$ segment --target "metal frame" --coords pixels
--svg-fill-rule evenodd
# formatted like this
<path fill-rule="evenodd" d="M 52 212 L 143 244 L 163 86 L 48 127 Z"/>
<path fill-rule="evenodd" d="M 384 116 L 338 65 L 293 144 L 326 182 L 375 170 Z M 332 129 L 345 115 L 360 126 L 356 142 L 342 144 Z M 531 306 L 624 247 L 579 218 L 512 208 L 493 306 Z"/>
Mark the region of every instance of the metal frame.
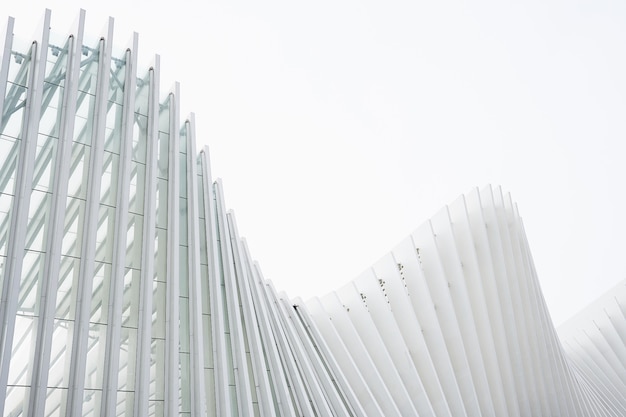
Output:
<path fill-rule="evenodd" d="M 112 56 L 113 18 L 94 49 L 84 43 L 85 11 L 81 11 L 66 48 L 50 44 L 51 11 L 45 13 L 40 38 L 25 51 L 13 50 L 14 21 L 9 17 L 0 69 L 0 134 L 1 138 L 0 197 L 12 204 L 0 220 L 0 247 L 8 248 L 0 286 L 0 410 L 6 415 L 198 416 L 338 416 L 587 415 L 620 416 L 626 413 L 626 284 L 622 284 L 557 334 L 544 302 L 517 205 L 498 187 L 477 188 L 441 210 L 355 280 L 328 295 L 303 302 L 278 292 L 263 276 L 239 233 L 234 214 L 226 208 L 222 182 L 212 180 L 208 147 L 196 154 L 196 123 L 194 113 L 180 125 L 180 86 L 176 83 L 164 102 L 160 102 L 160 57 L 142 78 L 137 78 L 138 37 L 135 33 L 127 50 Z M 13 72 L 11 59 L 23 62 Z"/>

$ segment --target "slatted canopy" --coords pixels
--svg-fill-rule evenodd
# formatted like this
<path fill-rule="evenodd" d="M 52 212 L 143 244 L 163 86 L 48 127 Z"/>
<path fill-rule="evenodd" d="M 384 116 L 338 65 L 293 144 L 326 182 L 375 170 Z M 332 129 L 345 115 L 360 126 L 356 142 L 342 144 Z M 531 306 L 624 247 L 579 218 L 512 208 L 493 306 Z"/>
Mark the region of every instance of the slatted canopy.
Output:
<path fill-rule="evenodd" d="M 197 153 L 194 114 L 181 120 L 178 85 L 168 92 L 160 90 L 158 55 L 147 73 L 137 74 L 137 34 L 125 51 L 112 49 L 113 18 L 101 36 L 90 42 L 85 34 L 85 11 L 67 36 L 50 32 L 51 11 L 46 11 L 40 38 L 26 43 L 13 35 L 14 20 L 9 18 L 0 53 L 0 408 L 5 416 L 362 416 L 626 416 L 626 283 L 621 284 L 557 333 L 546 308 L 516 205 L 498 186 L 473 190 L 439 212 L 355 280 L 329 295 L 304 302 L 278 293 L 253 260 L 224 201 L 221 182 L 212 180 L 207 147 Z"/>

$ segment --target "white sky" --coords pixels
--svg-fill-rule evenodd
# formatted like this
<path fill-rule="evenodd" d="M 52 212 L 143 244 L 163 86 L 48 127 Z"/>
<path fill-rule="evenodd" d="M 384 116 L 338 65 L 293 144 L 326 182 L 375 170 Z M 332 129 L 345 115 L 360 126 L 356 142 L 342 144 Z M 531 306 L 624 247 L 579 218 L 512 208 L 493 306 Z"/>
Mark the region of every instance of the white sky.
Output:
<path fill-rule="evenodd" d="M 326 0 L 298 2 L 284 0 L 195 2 L 28 0 L 0 4 L 0 18 L 16 17 L 16 35 L 31 37 L 46 7 L 52 9 L 52 29 L 65 34 L 81 8 L 87 9 L 87 33 L 97 37 L 108 16 L 115 16 L 115 42 L 124 47 L 134 31 L 140 33 L 140 59 L 147 65 L 155 52 L 161 55 L 162 86 L 181 82 L 183 115 L 195 111 L 200 145 L 210 145 L 214 176 L 223 178 L 228 207 L 235 208 L 239 229 L 266 276 L 291 296 L 319 296 L 350 281 L 446 204 L 477 185 L 500 184 L 514 196 L 523 217 L 545 297 L 557 325 L 626 277 L 626 2 L 616 0 L 499 2 L 495 1 L 386 1 Z"/>

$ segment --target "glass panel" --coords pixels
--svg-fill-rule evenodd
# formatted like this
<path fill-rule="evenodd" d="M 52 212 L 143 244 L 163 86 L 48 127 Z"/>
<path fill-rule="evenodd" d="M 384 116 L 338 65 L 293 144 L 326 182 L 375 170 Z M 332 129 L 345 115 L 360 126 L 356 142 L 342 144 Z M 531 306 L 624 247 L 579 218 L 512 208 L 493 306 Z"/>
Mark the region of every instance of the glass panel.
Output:
<path fill-rule="evenodd" d="M 131 166 L 132 166 L 130 186 L 130 196 L 129 200 L 130 204 L 129 211 L 133 213 L 143 214 L 145 191 L 145 172 L 146 168 L 144 164 L 132 162 Z"/>
<path fill-rule="evenodd" d="M 101 323 L 106 324 L 108 320 L 108 305 L 111 275 L 111 264 L 96 262 L 93 280 L 90 323 Z"/>
<path fill-rule="evenodd" d="M 236 387 L 233 385 L 229 385 L 229 389 L 231 404 L 231 408 L 233 415 L 237 415 L 238 414 L 237 393 Z"/>
<path fill-rule="evenodd" d="M 148 410 L 148 415 L 152 417 L 163 417 L 164 415 L 164 402 L 162 401 L 155 401 L 151 400 L 149 401 Z"/>
<path fill-rule="evenodd" d="M 97 78 L 98 62 L 99 50 L 82 45 L 81 69 L 80 74 L 78 91 L 95 94 L 97 83 Z"/>
<path fill-rule="evenodd" d="M 146 154 L 147 132 L 148 119 L 147 116 L 139 115 L 136 114 L 135 119 L 135 123 L 133 129 L 133 145 L 132 160 L 146 164 Z"/>
<path fill-rule="evenodd" d="M 208 265 L 208 250 L 206 236 L 206 225 L 205 221 L 202 217 L 199 222 L 199 241 L 200 263 L 202 265 Z"/>
<path fill-rule="evenodd" d="M 188 283 L 189 279 L 188 256 L 188 249 L 184 246 L 179 246 L 179 272 L 180 296 L 184 297 L 188 297 L 189 293 L 189 287 Z"/>
<path fill-rule="evenodd" d="M 179 185 L 180 183 L 180 196 L 186 198 L 188 190 L 187 189 L 187 159 L 186 154 L 181 153 L 179 156 L 180 171 L 179 172 L 180 180 Z"/>
<path fill-rule="evenodd" d="M 59 37 L 56 42 L 51 38 L 49 43 L 45 73 L 45 82 L 56 85 L 63 85 L 65 78 L 68 53 L 68 45 L 67 38 L 63 39 Z"/>
<path fill-rule="evenodd" d="M 162 179 L 158 179 L 157 182 L 156 210 L 157 218 L 157 222 L 156 227 L 166 229 L 167 227 L 167 219 L 168 197 L 168 184 L 167 180 Z"/>
<path fill-rule="evenodd" d="M 58 109 L 62 108 L 62 101 L 64 89 L 56 85 L 48 83 L 44 83 L 44 95 L 42 99 L 42 107 L 38 132 L 49 136 L 58 137 L 60 123 L 61 113 Z"/>
<path fill-rule="evenodd" d="M 186 246 L 188 245 L 188 205 L 187 207 L 188 202 L 186 198 L 179 198 L 179 211 L 180 219 L 179 230 L 179 234 L 180 244 Z"/>
<path fill-rule="evenodd" d="M 103 374 L 104 354 L 106 343 L 106 326 L 104 325 L 90 323 L 88 334 L 88 347 L 86 364 L 85 369 L 85 389 L 102 389 Z"/>
<path fill-rule="evenodd" d="M 95 95 L 83 92 L 79 92 L 77 102 L 77 107 L 75 119 L 74 134 L 74 141 L 81 143 L 90 144 L 92 135 L 94 118 L 93 115 L 95 107 Z"/>
<path fill-rule="evenodd" d="M 151 345 L 151 352 L 150 379 L 149 400 L 163 400 L 165 396 L 164 366 L 165 360 L 165 341 L 160 339 L 153 339 Z"/>
<path fill-rule="evenodd" d="M 47 220 L 51 199 L 51 194 L 33 189 L 31 195 L 28 224 L 25 244 L 27 249 L 43 251 L 44 241 L 44 232 L 47 225 Z"/>
<path fill-rule="evenodd" d="M 116 416 L 134 417 L 133 413 L 134 401 L 134 393 L 130 392 L 118 391 L 117 395 L 117 399 Z M 148 414 L 151 416 L 153 414 Z"/>
<path fill-rule="evenodd" d="M 157 236 L 156 239 L 155 262 L 155 279 L 160 282 L 166 282 L 167 272 L 166 267 L 167 269 L 167 231 L 163 229 L 156 229 Z"/>
<path fill-rule="evenodd" d="M 39 272 L 45 255 L 40 252 L 26 250 L 23 260 L 22 272 L 18 302 L 18 314 L 30 316 L 34 316 L 38 309 L 39 300 L 38 295 Z"/>
<path fill-rule="evenodd" d="M 158 166 L 157 177 L 159 178 L 168 179 L 169 159 L 169 133 L 159 132 L 158 137 L 157 158 L 158 162 Z"/>
<path fill-rule="evenodd" d="M 205 392 L 207 404 L 208 414 L 211 415 L 216 415 L 216 406 L 215 389 L 216 391 L 214 380 L 215 380 L 214 371 L 211 369 L 205 369 Z"/>
<path fill-rule="evenodd" d="M 149 75 L 142 79 L 137 79 L 137 90 L 135 102 L 135 112 L 140 115 L 147 116 L 148 114 L 148 105 L 149 83 Z M 151 74 L 152 72 L 148 73 Z"/>
<path fill-rule="evenodd" d="M 161 282 L 153 281 L 153 292 L 152 335 L 152 339 L 165 339 L 165 320 L 166 298 L 167 287 L 165 282 Z"/>
<path fill-rule="evenodd" d="M 84 219 L 86 202 L 84 200 L 75 198 L 68 198 L 67 200 L 65 221 L 64 230 L 64 235 L 62 241 L 61 254 L 78 258 L 80 256 L 81 236 Z"/>
<path fill-rule="evenodd" d="M 120 355 L 118 375 L 118 391 L 134 391 L 135 387 L 135 357 L 137 350 L 137 330 L 124 327 L 121 328 L 120 350 Z"/>
<path fill-rule="evenodd" d="M 65 416 L 65 406 L 67 395 L 67 389 L 52 388 L 48 388 L 44 414 L 47 417 L 61 417 Z"/>
<path fill-rule="evenodd" d="M 186 155 L 187 151 L 187 131 L 188 125 L 186 122 L 180 130 L 179 135 L 179 152 Z"/>
<path fill-rule="evenodd" d="M 109 101 L 121 104 L 123 103 L 123 95 L 125 80 L 125 60 L 117 58 L 112 58 L 111 63 L 111 70 L 109 84 Z"/>
<path fill-rule="evenodd" d="M 119 162 L 119 155 L 108 152 L 104 152 L 103 159 L 103 169 L 101 181 L 100 199 L 101 203 L 113 207 L 117 205 L 118 190 Z"/>
<path fill-rule="evenodd" d="M 141 257 L 143 225 L 143 216 L 133 214 L 129 214 L 126 242 L 126 267 L 137 269 L 141 269 Z"/>
<path fill-rule="evenodd" d="M 24 407 L 28 400 L 28 388 L 20 386 L 8 386 L 6 394 L 4 414 L 6 416 L 20 416 L 24 415 Z"/>
<path fill-rule="evenodd" d="M 211 314 L 203 314 L 202 317 L 203 334 L 204 342 L 204 346 L 209 347 L 213 347 L 212 340 Z M 214 368 L 213 357 L 213 348 L 204 348 L 204 356 L 205 368 Z"/>
<path fill-rule="evenodd" d="M 54 322 L 51 353 L 50 360 L 48 382 L 48 387 L 55 387 L 68 388 L 69 356 L 71 352 L 73 329 L 72 323 L 65 320 L 61 320 L 55 319 Z"/>
<path fill-rule="evenodd" d="M 33 317 L 28 317 L 21 315 L 16 315 L 15 330 L 12 348 L 11 359 L 8 378 L 8 385 L 28 385 L 28 372 L 32 356 L 31 349 L 34 345 L 33 341 L 36 331 L 36 319 Z"/>
<path fill-rule="evenodd" d="M 190 355 L 187 353 L 181 353 L 180 356 L 180 405 L 179 411 L 182 413 L 190 413 L 191 411 L 190 381 Z"/>
<path fill-rule="evenodd" d="M 85 199 L 86 197 L 86 186 L 88 175 L 88 169 L 91 147 L 78 143 L 72 143 L 72 154 L 70 164 L 70 177 L 68 183 L 68 197 L 75 197 Z"/>
<path fill-rule="evenodd" d="M 13 194 L 13 189 L 7 189 L 6 185 L 7 179 L 11 177 L 16 168 L 16 163 L 19 150 L 19 145 L 21 141 L 14 138 L 3 135 L 0 135 L 0 192 Z"/>
<path fill-rule="evenodd" d="M 99 210 L 99 214 L 98 227 L 96 235 L 96 247 L 95 260 L 103 262 L 111 263 L 112 259 L 114 236 L 114 229 L 115 209 L 111 207 L 100 205 Z"/>
<path fill-rule="evenodd" d="M 27 76 L 29 68 L 31 46 L 32 42 L 21 40 L 14 36 L 12 48 L 11 52 L 12 56 L 9 61 L 8 81 L 13 81 L 27 87 Z"/>
<path fill-rule="evenodd" d="M 190 339 L 189 316 L 189 302 L 188 298 L 181 297 L 179 298 L 180 306 L 180 320 L 179 322 L 180 332 L 179 351 L 185 353 L 190 353 Z"/>
<path fill-rule="evenodd" d="M 8 236 L 8 231 L 10 223 L 10 210 L 13 199 L 13 196 L 6 194 L 0 194 L 0 256 L 6 256 Z"/>
<path fill-rule="evenodd" d="M 4 275 L 4 267 L 6 263 L 6 256 L 0 256 L 0 288 L 2 288 L 3 281 Z"/>
<path fill-rule="evenodd" d="M 204 193 L 203 184 L 202 167 L 200 163 L 200 159 L 198 157 L 197 170 L 197 176 L 196 180 L 197 188 L 196 192 L 199 197 L 198 200 L 198 215 L 200 219 L 205 219 L 205 214 Z"/>
<path fill-rule="evenodd" d="M 169 133 L 170 131 L 170 95 L 168 95 L 165 101 L 160 105 L 159 118 L 159 125 L 158 129 L 160 132 Z"/>
<path fill-rule="evenodd" d="M 122 326 L 126 327 L 137 328 L 139 302 L 140 282 L 140 270 L 127 268 L 124 278 L 123 303 L 122 310 Z"/>
<path fill-rule="evenodd" d="M 106 116 L 105 135 L 105 150 L 119 154 L 120 152 L 120 147 L 122 128 L 123 109 L 122 105 L 109 101 L 107 104 L 108 108 Z"/>
<path fill-rule="evenodd" d="M 68 257 L 63 257 L 61 263 L 56 303 L 56 309 L 55 318 L 62 319 L 74 319 L 75 315 L 76 299 L 76 290 L 79 277 L 80 260 L 78 258 Z"/>
<path fill-rule="evenodd" d="M 54 162 L 56 154 L 56 150 L 58 139 L 45 135 L 38 134 L 36 160 L 33 181 L 33 188 L 43 191 L 50 191 L 52 184 Z"/>
<path fill-rule="evenodd" d="M 83 406 L 82 413 L 83 417 L 93 417 L 100 416 L 100 411 L 102 396 L 101 390 L 97 390 L 85 389 L 83 399 Z"/>
<path fill-rule="evenodd" d="M 200 266 L 201 280 L 201 287 L 202 295 L 201 293 L 202 307 L 202 313 L 211 315 L 210 308 L 210 302 L 209 295 L 210 291 L 209 286 L 209 273 L 207 265 L 204 264 Z"/>
<path fill-rule="evenodd" d="M 0 125 L 0 132 L 5 135 L 15 138 L 21 137 L 21 134 L 25 109 L 25 104 L 27 93 L 27 88 L 8 82 L 7 85 L 7 93 L 4 105 L 3 113 Z"/>

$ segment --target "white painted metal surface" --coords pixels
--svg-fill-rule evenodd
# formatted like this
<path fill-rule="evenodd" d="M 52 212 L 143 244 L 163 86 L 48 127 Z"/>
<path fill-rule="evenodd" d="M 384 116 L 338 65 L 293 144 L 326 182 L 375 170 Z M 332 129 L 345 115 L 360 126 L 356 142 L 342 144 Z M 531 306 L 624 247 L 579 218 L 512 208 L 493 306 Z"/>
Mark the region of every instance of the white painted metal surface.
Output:
<path fill-rule="evenodd" d="M 137 74 L 137 35 L 125 51 L 112 50 L 113 19 L 96 44 L 84 44 L 85 12 L 70 35 L 62 37 L 50 32 L 51 11 L 46 11 L 41 38 L 23 50 L 15 50 L 12 18 L 4 36 L 0 72 L 0 409 L 5 416 L 370 416 L 626 416 L 626 283 L 619 286 L 556 332 L 545 305 L 520 217 L 510 196 L 498 188 L 475 189 L 444 208 L 349 284 L 325 296 L 304 302 L 277 292 L 253 260 L 225 201 L 221 182 L 212 180 L 207 147 L 197 155 L 194 114 L 181 124 L 179 84 L 160 103 L 159 56 L 146 74 Z"/>

